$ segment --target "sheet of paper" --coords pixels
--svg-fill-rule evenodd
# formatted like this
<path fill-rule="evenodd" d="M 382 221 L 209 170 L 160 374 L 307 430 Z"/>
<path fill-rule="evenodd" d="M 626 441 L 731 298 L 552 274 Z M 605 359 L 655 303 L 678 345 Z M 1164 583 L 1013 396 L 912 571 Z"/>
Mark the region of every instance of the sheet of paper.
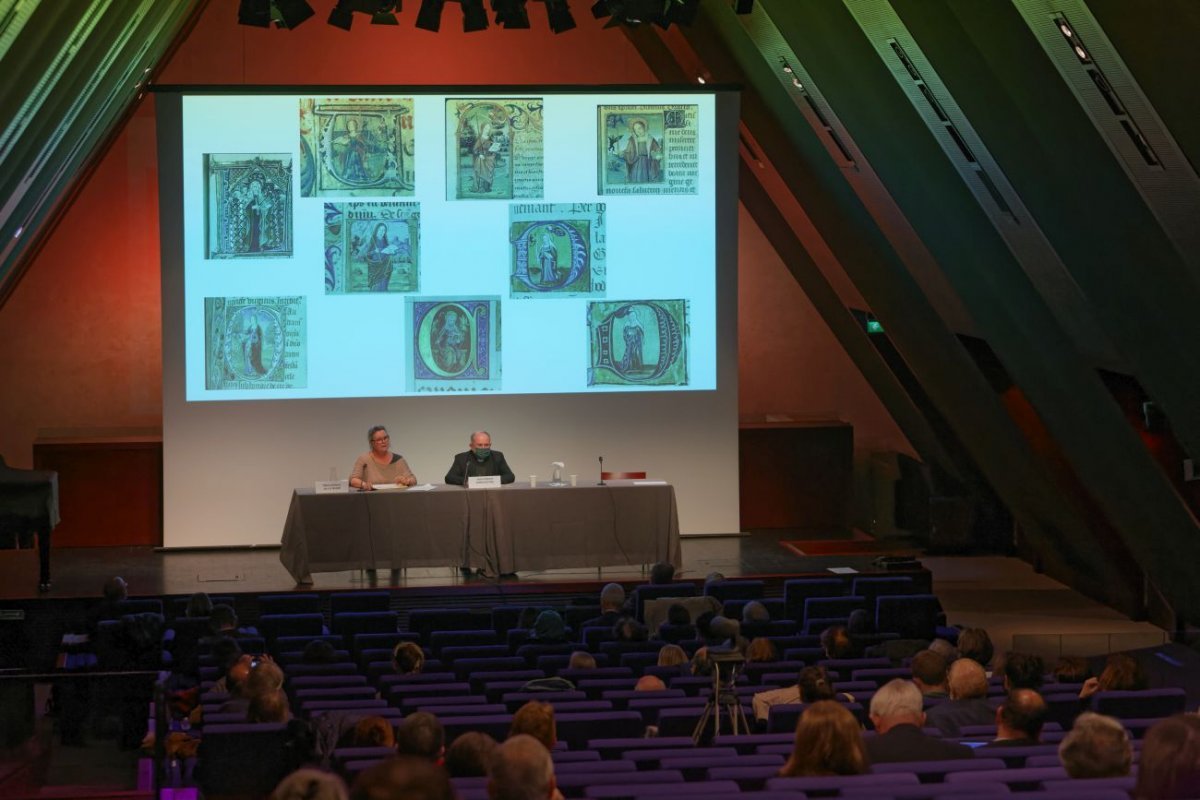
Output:
<path fill-rule="evenodd" d="M 432 484 L 427 483 L 425 484 L 421 484 L 409 487 L 408 491 L 412 492 L 425 491 L 431 491 L 436 487 Z"/>
<path fill-rule="evenodd" d="M 830 567 L 826 569 L 832 573 L 841 575 L 844 574 L 855 574 L 859 571 L 850 567 Z"/>
<path fill-rule="evenodd" d="M 403 490 L 409 487 L 395 484 L 374 484 L 373 489 L 380 491 L 386 491 Z"/>
<path fill-rule="evenodd" d="M 664 480 L 634 480 L 633 483 L 635 485 L 645 485 L 650 486 L 663 485 L 667 485 L 668 482 Z"/>

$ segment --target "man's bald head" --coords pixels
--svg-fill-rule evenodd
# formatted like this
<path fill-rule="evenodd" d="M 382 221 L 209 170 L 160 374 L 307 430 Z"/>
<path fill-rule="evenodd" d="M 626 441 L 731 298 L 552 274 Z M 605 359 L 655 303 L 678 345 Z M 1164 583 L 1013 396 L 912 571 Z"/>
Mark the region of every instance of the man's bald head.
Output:
<path fill-rule="evenodd" d="M 525 734 L 519 734 L 511 737 L 497 747 L 494 753 L 488 783 L 488 792 L 491 800 L 545 800 L 553 795 L 556 789 L 553 764 L 549 751 L 533 737 Z"/>

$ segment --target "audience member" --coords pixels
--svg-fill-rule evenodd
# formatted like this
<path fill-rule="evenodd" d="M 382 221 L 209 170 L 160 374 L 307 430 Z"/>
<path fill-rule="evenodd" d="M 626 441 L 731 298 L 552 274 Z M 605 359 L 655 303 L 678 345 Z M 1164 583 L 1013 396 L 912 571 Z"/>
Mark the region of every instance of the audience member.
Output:
<path fill-rule="evenodd" d="M 995 718 L 997 729 L 997 737 L 990 743 L 994 745 L 1017 746 L 1038 744 L 1047 713 L 1047 706 L 1041 695 L 1033 689 L 1019 688 L 1010 691 L 1006 699 L 996 711 Z"/>
<path fill-rule="evenodd" d="M 128 598 L 128 588 L 124 579 L 118 576 L 114 576 L 105 581 L 102 588 L 102 594 L 100 602 L 90 608 L 86 616 L 86 631 L 90 636 L 94 637 L 101 621 L 119 618 L 122 614 L 121 604 Z"/>
<path fill-rule="evenodd" d="M 751 600 L 744 605 L 742 611 L 742 622 L 747 623 L 766 622 L 770 621 L 770 615 L 768 609 L 761 601 L 755 600 Z"/>
<path fill-rule="evenodd" d="M 957 644 L 958 653 L 960 658 L 969 658 L 980 664 L 986 672 L 994 655 L 994 647 L 986 630 L 979 628 L 965 628 L 960 631 Z"/>
<path fill-rule="evenodd" d="M 291 773 L 282 780 L 270 795 L 270 800 L 348 800 L 348 790 L 342 779 L 336 775 L 313 768 L 302 768 Z"/>
<path fill-rule="evenodd" d="M 913 683 L 921 690 L 923 696 L 927 698 L 949 698 L 949 692 L 947 684 L 948 676 L 948 667 L 946 659 L 938 653 L 930 649 L 921 651 L 915 655 L 911 663 Z"/>
<path fill-rule="evenodd" d="M 644 675 L 639 678 L 634 687 L 634 691 L 665 691 L 667 687 L 660 677 L 653 675 Z"/>
<path fill-rule="evenodd" d="M 718 615 L 714 612 L 708 612 L 706 611 L 696 616 L 693 623 L 696 629 L 698 638 L 702 641 L 707 641 L 711 636 L 711 622 Z"/>
<path fill-rule="evenodd" d="M 853 638 L 867 636 L 875 633 L 874 622 L 871 612 L 861 608 L 853 610 L 848 617 L 846 626 L 848 634 Z"/>
<path fill-rule="evenodd" d="M 948 684 L 950 700 L 933 705 L 927 713 L 928 724 L 939 729 L 945 737 L 959 737 L 961 727 L 969 725 L 989 725 L 995 722 L 995 708 L 987 701 L 988 681 L 982 666 L 972 658 L 961 658 L 951 665 L 948 672 Z"/>
<path fill-rule="evenodd" d="M 580 625 L 580 629 L 587 627 L 600 627 L 613 628 L 625 613 L 626 592 L 620 584 L 610 582 L 603 587 L 600 593 L 600 615 L 584 622 Z"/>
<path fill-rule="evenodd" d="M 712 675 L 713 667 L 713 663 L 707 647 L 700 647 L 695 652 L 691 660 L 690 670 L 692 675 L 706 677 Z"/>
<path fill-rule="evenodd" d="M 648 632 L 645 626 L 631 617 L 622 617 L 613 628 L 615 641 L 626 642 L 643 642 L 648 640 Z"/>
<path fill-rule="evenodd" d="M 395 672 L 401 675 L 420 674 L 423 668 L 425 659 L 424 651 L 417 643 L 404 641 L 399 643 L 394 647 L 392 661 Z"/>
<path fill-rule="evenodd" d="M 857 656 L 856 647 L 845 626 L 836 625 L 825 629 L 820 634 L 819 641 L 826 658 L 832 659 L 851 658 Z"/>
<path fill-rule="evenodd" d="M 1091 676 L 1091 670 L 1087 659 L 1076 656 L 1062 656 L 1051 671 L 1055 680 L 1060 683 L 1081 683 Z"/>
<path fill-rule="evenodd" d="M 878 735 L 866 740 L 865 746 L 869 762 L 874 763 L 940 760 L 974 757 L 973 750 L 969 747 L 927 735 L 921 730 L 926 721 L 922 708 L 923 700 L 920 690 L 910 681 L 894 679 L 879 689 L 871 699 L 869 715 Z M 953 670 L 951 676 L 951 691 L 953 694 Z"/>
<path fill-rule="evenodd" d="M 959 658 L 959 653 L 956 647 L 946 639 L 938 638 L 932 641 L 927 649 L 943 657 L 947 667 Z"/>
<path fill-rule="evenodd" d="M 212 637 L 228 636 L 239 639 L 242 635 L 238 628 L 239 619 L 233 607 L 227 604 L 217 604 L 212 607 L 209 616 L 209 624 Z"/>
<path fill-rule="evenodd" d="M 213 686 L 213 692 L 228 694 L 232 693 L 228 683 L 227 676 L 230 670 L 241 658 L 243 654 L 239 643 L 231 637 L 222 637 L 214 641 L 211 650 L 213 659 L 221 676 Z"/>
<path fill-rule="evenodd" d="M 183 615 L 187 618 L 202 618 L 210 616 L 213 608 L 213 603 L 209 596 L 204 592 L 195 592 L 190 596 Z"/>
<path fill-rule="evenodd" d="M 552 610 L 544 610 L 536 617 L 530 639 L 540 644 L 558 644 L 567 642 L 566 627 L 561 615 L 557 612 Z"/>
<path fill-rule="evenodd" d="M 1102 778 L 1126 776 L 1130 773 L 1132 761 L 1132 747 L 1128 733 L 1120 721 L 1112 717 L 1084 711 L 1076 718 L 1071 730 L 1062 740 L 1058 748 L 1058 757 L 1071 778 Z"/>
<path fill-rule="evenodd" d="M 261 692 L 250 697 L 247 708 L 247 722 L 254 723 L 280 723 L 287 722 L 291 717 L 289 702 L 286 694 L 281 688 L 273 691 Z"/>
<path fill-rule="evenodd" d="M 353 747 L 382 747 L 395 748 L 395 731 L 389 721 L 381 716 L 369 716 L 363 718 L 356 723 L 352 732 L 351 742 Z"/>
<path fill-rule="evenodd" d="M 1004 659 L 1003 665 L 1005 690 L 1010 692 L 1016 689 L 1028 689 L 1039 690 L 1044 682 L 1045 664 L 1040 656 L 1016 652 L 1009 652 Z"/>
<path fill-rule="evenodd" d="M 217 708 L 218 713 L 227 713 L 246 714 L 249 706 L 250 695 L 247 685 L 251 672 L 251 663 L 255 657 L 248 654 L 242 654 L 229 668 L 224 676 L 225 689 L 230 698 Z"/>
<path fill-rule="evenodd" d="M 487 774 L 497 743 L 490 735 L 477 731 L 468 731 L 459 735 L 446 750 L 444 767 L 451 778 L 485 777 Z"/>
<path fill-rule="evenodd" d="M 674 565 L 666 562 L 658 562 L 651 567 L 649 578 L 650 585 L 658 585 L 669 584 L 674 581 L 675 571 Z"/>
<path fill-rule="evenodd" d="M 820 700 L 807 707 L 802 714 L 796 728 L 793 751 L 778 775 L 785 777 L 864 774 L 867 770 L 867 761 L 860 726 L 851 713 L 841 704 L 832 700 Z"/>
<path fill-rule="evenodd" d="M 667 614 L 667 623 L 674 626 L 686 626 L 691 625 L 691 617 L 686 606 L 680 603 L 673 603 L 668 607 Z"/>
<path fill-rule="evenodd" d="M 263 654 L 249 658 L 250 671 L 245 684 L 244 694 L 253 697 L 282 689 L 284 682 L 284 673 L 277 663 L 273 661 L 269 655 Z"/>
<path fill-rule="evenodd" d="M 669 644 L 663 646 L 658 653 L 657 666 L 661 667 L 680 666 L 687 664 L 688 660 L 686 652 L 677 644 Z"/>
<path fill-rule="evenodd" d="M 517 628 L 527 630 L 532 628 L 536 619 L 542 610 L 536 607 L 528 606 L 522 609 L 519 614 Z"/>
<path fill-rule="evenodd" d="M 323 639 L 315 639 L 307 643 L 303 651 L 301 661 L 305 664 L 327 664 L 336 663 L 338 656 L 333 644 Z"/>
<path fill-rule="evenodd" d="M 1200 716 L 1193 714 L 1178 714 L 1154 724 L 1147 732 L 1143 740 L 1136 784 L 1132 796 L 1141 800 L 1174 800 L 1178 798 L 1200 798 Z"/>
<path fill-rule="evenodd" d="M 440 721 L 431 713 L 419 711 L 408 714 L 395 730 L 395 741 L 398 754 L 419 757 L 435 763 L 441 761 L 445 751 L 444 742 L 445 738 L 444 729 Z"/>
<path fill-rule="evenodd" d="M 1099 691 L 1129 691 L 1146 689 L 1148 684 L 1145 674 L 1139 662 L 1132 656 L 1127 653 L 1113 653 L 1108 658 L 1105 668 L 1098 677 L 1086 679 L 1079 694 L 1080 698 L 1087 698 Z"/>
<path fill-rule="evenodd" d="M 388 759 L 362 772 L 355 781 L 350 793 L 351 800 L 455 800 L 456 796 L 444 769 L 436 765 L 426 758 L 410 756 L 401 756 Z"/>
<path fill-rule="evenodd" d="M 726 576 L 722 573 L 718 571 L 712 571 L 705 577 L 705 582 L 706 584 L 714 582 L 718 582 L 726 580 Z"/>
<path fill-rule="evenodd" d="M 549 750 L 533 736 L 518 735 L 511 737 L 495 748 L 489 773 L 488 794 L 491 800 L 547 800 L 551 798 L 562 798 L 556 787 L 553 762 Z"/>
<path fill-rule="evenodd" d="M 824 667 L 813 666 L 800 669 L 797 678 L 797 682 L 794 686 L 755 693 L 752 698 L 752 708 L 755 719 L 761 723 L 767 721 L 770 707 L 777 705 L 801 703 L 811 703 L 835 698 L 835 690 Z"/>
<path fill-rule="evenodd" d="M 595 658 L 591 653 L 580 650 L 571 652 L 568 664 L 568 669 L 579 670 L 585 669 L 589 670 L 597 668 L 597 663 Z"/>
<path fill-rule="evenodd" d="M 760 636 L 751 641 L 745 652 L 746 662 L 771 662 L 778 661 L 778 651 L 774 643 L 766 637 Z"/>
<path fill-rule="evenodd" d="M 717 616 L 712 619 L 709 627 L 710 633 L 706 641 L 707 646 L 714 648 L 745 650 L 747 643 L 740 633 L 740 625 L 737 620 L 722 616 Z"/>
<path fill-rule="evenodd" d="M 525 703 L 513 716 L 508 738 L 523 734 L 531 736 L 539 742 L 548 750 L 553 750 L 557 741 L 554 709 L 550 703 L 535 700 Z"/>

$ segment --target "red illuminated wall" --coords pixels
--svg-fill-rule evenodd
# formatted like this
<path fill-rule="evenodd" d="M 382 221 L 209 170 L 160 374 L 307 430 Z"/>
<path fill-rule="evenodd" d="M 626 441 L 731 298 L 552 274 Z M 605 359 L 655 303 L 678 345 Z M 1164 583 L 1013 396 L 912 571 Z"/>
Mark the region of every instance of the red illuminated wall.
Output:
<path fill-rule="evenodd" d="M 31 467 L 31 445 L 39 429 L 156 426 L 161 424 L 161 324 L 153 97 L 147 97 L 81 192 L 0 313 L 0 453 L 14 466 Z M 372 26 L 359 14 L 350 33 L 327 26 L 319 15 L 295 31 L 247 28 L 236 25 L 236 0 L 212 0 L 195 28 L 160 72 L 157 84 L 340 84 L 429 85 L 480 84 L 653 84 L 655 79 L 620 29 L 603 30 L 584 5 L 575 12 L 579 28 L 556 37 L 547 30 L 541 4 L 531 4 L 532 30 L 462 34 L 458 5 L 448 3 L 439 34 L 412 28 L 416 3 L 406 4 L 399 27 Z M 783 412 L 840 418 L 853 423 L 860 448 L 909 450 L 907 443 L 744 210 L 739 223 L 740 404 L 743 415 Z"/>

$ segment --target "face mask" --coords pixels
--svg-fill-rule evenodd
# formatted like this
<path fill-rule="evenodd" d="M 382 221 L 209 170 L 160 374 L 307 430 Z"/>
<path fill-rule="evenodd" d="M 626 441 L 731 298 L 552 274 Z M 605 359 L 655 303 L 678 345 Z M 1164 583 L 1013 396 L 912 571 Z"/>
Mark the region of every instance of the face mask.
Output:
<path fill-rule="evenodd" d="M 477 448 L 473 451 L 476 458 L 481 461 L 486 460 L 490 456 L 491 452 L 490 448 Z"/>

